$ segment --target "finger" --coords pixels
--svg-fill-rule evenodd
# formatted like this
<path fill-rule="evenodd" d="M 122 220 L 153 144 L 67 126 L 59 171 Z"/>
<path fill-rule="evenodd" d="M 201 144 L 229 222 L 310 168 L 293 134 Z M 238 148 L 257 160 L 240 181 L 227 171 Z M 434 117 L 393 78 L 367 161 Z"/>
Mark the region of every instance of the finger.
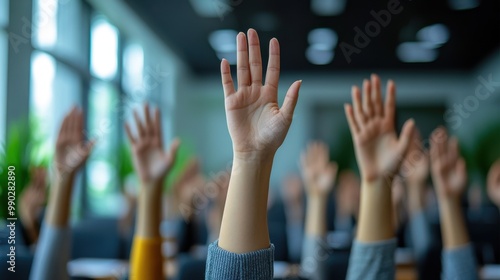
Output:
<path fill-rule="evenodd" d="M 387 84 L 387 90 L 385 104 L 384 113 L 384 117 L 388 123 L 389 122 L 392 126 L 394 126 L 395 118 L 395 100 L 396 90 L 395 83 L 391 80 L 389 80 Z"/>
<path fill-rule="evenodd" d="M 76 113 L 75 128 L 75 132 L 74 130 L 75 136 L 75 138 L 79 140 L 77 141 L 83 141 L 84 139 L 84 134 L 83 132 L 84 128 L 84 124 L 83 111 L 80 109 L 78 109 Z"/>
<path fill-rule="evenodd" d="M 362 98 L 363 106 L 363 110 L 367 118 L 371 118 L 374 114 L 374 109 L 372 106 L 371 87 L 370 83 L 366 78 L 363 82 L 363 94 Z"/>
<path fill-rule="evenodd" d="M 128 124 L 127 122 L 125 125 L 125 129 L 127 136 L 129 140 L 132 145 L 135 144 L 135 138 L 134 138 L 129 125 Z"/>
<path fill-rule="evenodd" d="M 71 111 L 69 116 L 68 127 L 68 137 L 73 141 L 75 140 L 76 128 L 78 120 L 78 116 L 77 107 L 73 107 Z"/>
<path fill-rule="evenodd" d="M 321 162 L 329 162 L 329 148 L 324 142 L 320 142 L 318 143 L 319 153 L 319 157 L 321 160 Z"/>
<path fill-rule="evenodd" d="M 344 109 L 346 117 L 347 118 L 350 130 L 353 135 L 357 134 L 359 132 L 359 128 L 356 122 L 354 115 L 353 109 L 351 105 L 349 104 L 344 104 Z"/>
<path fill-rule="evenodd" d="M 250 85 L 250 81 L 251 77 L 250 76 L 248 56 L 248 49 L 246 37 L 244 33 L 240 32 L 237 36 L 237 73 L 238 87 Z"/>
<path fill-rule="evenodd" d="M 248 33 L 249 56 L 250 71 L 252 83 L 261 86 L 262 84 L 262 61 L 260 48 L 260 44 L 257 32 L 253 29 L 249 29 L 247 35 Z"/>
<path fill-rule="evenodd" d="M 287 94 L 286 94 L 284 102 L 280 110 L 289 121 L 293 118 L 293 114 L 298 100 L 299 91 L 302 83 L 302 79 L 293 83 L 288 90 Z"/>
<path fill-rule="evenodd" d="M 439 127 L 437 131 L 436 137 L 437 149 L 439 160 L 444 161 L 446 158 L 448 151 L 448 136 L 446 131 L 443 127 Z"/>
<path fill-rule="evenodd" d="M 163 148 L 163 137 L 161 119 L 161 113 L 159 109 L 157 108 L 156 107 L 154 114 L 154 136 L 157 137 L 159 145 L 160 144 Z"/>
<path fill-rule="evenodd" d="M 145 135 L 146 134 L 145 129 L 139 116 L 137 111 L 135 110 L 134 109 L 133 115 L 135 120 L 136 126 L 138 133 L 138 138 L 143 138 Z"/>
<path fill-rule="evenodd" d="M 331 174 L 335 177 L 338 171 L 338 164 L 335 162 L 330 162 L 328 165 L 328 169 Z"/>
<path fill-rule="evenodd" d="M 362 107 L 362 103 L 360 90 L 357 86 L 353 86 L 351 91 L 352 99 L 353 103 L 354 113 L 358 126 L 360 126 L 366 122 L 366 118 L 363 111 Z"/>
<path fill-rule="evenodd" d="M 437 142 L 435 141 L 436 135 L 438 129 L 436 129 L 432 132 L 430 140 L 430 148 L 429 155 L 430 153 L 431 162 L 433 162 L 437 159 L 439 155 L 437 146 Z"/>
<path fill-rule="evenodd" d="M 280 72 L 280 51 L 278 39 L 274 38 L 270 40 L 269 51 L 269 56 L 267 69 L 266 74 L 266 81 L 265 79 L 266 86 L 268 85 L 272 87 L 276 90 L 278 89 L 279 78 Z"/>
<path fill-rule="evenodd" d="M 145 129 L 146 135 L 150 135 L 151 136 L 155 135 L 155 127 L 154 127 L 152 122 L 150 109 L 148 103 L 145 103 L 144 107 L 145 123 Z"/>
<path fill-rule="evenodd" d="M 371 77 L 371 85 L 373 105 L 374 110 L 374 114 L 378 116 L 384 116 L 384 112 L 383 108 L 382 99 L 381 86 L 380 79 L 377 74 L 372 74 Z"/>
<path fill-rule="evenodd" d="M 233 82 L 229 63 L 226 59 L 222 59 L 221 64 L 221 76 L 224 94 L 226 97 L 234 93 L 235 91 Z"/>
<path fill-rule="evenodd" d="M 403 157 L 405 156 L 408 150 L 409 146 L 411 142 L 413 132 L 415 124 L 413 119 L 409 119 L 411 120 L 407 120 L 403 126 L 403 127 L 398 140 L 398 147 L 399 154 Z"/>
<path fill-rule="evenodd" d="M 69 127 L 69 123 L 71 114 L 71 110 L 70 112 L 66 114 L 61 125 L 59 135 L 60 138 L 66 138 L 68 134 Z"/>
<path fill-rule="evenodd" d="M 452 162 L 456 161 L 459 157 L 460 156 L 459 149 L 458 140 L 457 138 L 453 136 L 452 138 L 451 136 L 448 142 L 448 152 L 447 156 L 449 161 Z"/>
<path fill-rule="evenodd" d="M 93 149 L 97 141 L 97 139 L 92 139 L 86 143 L 82 143 L 80 147 L 80 151 L 82 151 L 81 155 L 82 157 L 83 163 L 87 160 Z"/>
<path fill-rule="evenodd" d="M 176 138 L 175 138 L 171 144 L 167 156 L 167 163 L 168 169 L 170 169 L 174 163 L 176 159 L 178 150 L 180 145 L 180 140 Z"/>

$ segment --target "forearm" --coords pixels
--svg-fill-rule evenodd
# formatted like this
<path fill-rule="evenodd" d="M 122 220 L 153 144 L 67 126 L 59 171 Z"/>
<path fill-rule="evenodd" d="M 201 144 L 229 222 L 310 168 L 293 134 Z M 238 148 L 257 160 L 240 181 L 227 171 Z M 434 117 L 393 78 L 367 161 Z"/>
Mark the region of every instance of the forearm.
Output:
<path fill-rule="evenodd" d="M 55 182 L 52 190 L 51 190 L 47 207 L 46 219 L 46 223 L 52 226 L 57 227 L 66 227 L 68 224 L 69 218 L 71 197 L 75 174 L 65 174 L 67 175 L 56 176 Z"/>
<path fill-rule="evenodd" d="M 439 200 L 440 215 L 441 221 L 441 226 L 444 248 L 447 249 L 453 249 L 464 245 L 469 243 L 469 238 L 468 233 L 466 227 L 465 221 L 460 203 L 460 199 L 449 199 L 443 198 Z"/>
<path fill-rule="evenodd" d="M 309 196 L 308 201 L 306 216 L 306 235 L 310 237 L 325 237 L 326 233 L 326 215 L 327 197 Z"/>
<path fill-rule="evenodd" d="M 408 183 L 408 206 L 410 214 L 411 215 L 417 214 L 424 210 L 425 206 L 425 183 Z"/>
<path fill-rule="evenodd" d="M 252 252 L 257 250 L 269 248 L 270 244 L 267 222 L 267 205 L 269 182 L 273 161 L 272 156 L 266 159 L 254 159 L 248 160 L 235 155 L 232 170 L 221 226 L 219 246 L 229 252 L 240 253 Z"/>
<path fill-rule="evenodd" d="M 66 268 L 69 259 L 71 243 L 70 240 L 70 229 L 57 227 L 49 224 L 42 225 L 42 229 L 39 243 L 33 259 L 33 263 L 30 274 L 30 279 L 35 280 L 69 279 Z"/>
<path fill-rule="evenodd" d="M 161 183 L 151 184 L 143 184 L 141 186 L 141 191 L 139 195 L 138 200 L 136 228 L 131 255 L 131 273 L 130 278 L 133 280 L 139 279 L 154 280 L 164 279 L 163 272 L 163 262 L 161 250 L 162 241 L 160 233 L 161 211 Z"/>
<path fill-rule="evenodd" d="M 142 238 L 160 238 L 161 209 L 161 204 L 162 198 L 161 193 L 162 183 L 156 183 L 154 184 L 142 184 L 141 189 L 138 199 L 136 229 L 135 235 Z"/>
<path fill-rule="evenodd" d="M 394 237 L 394 230 L 392 215 L 391 183 L 387 180 L 381 179 L 374 182 L 363 182 L 362 185 L 360 213 L 357 235 L 357 240 L 361 242 L 373 242 L 390 239 Z"/>

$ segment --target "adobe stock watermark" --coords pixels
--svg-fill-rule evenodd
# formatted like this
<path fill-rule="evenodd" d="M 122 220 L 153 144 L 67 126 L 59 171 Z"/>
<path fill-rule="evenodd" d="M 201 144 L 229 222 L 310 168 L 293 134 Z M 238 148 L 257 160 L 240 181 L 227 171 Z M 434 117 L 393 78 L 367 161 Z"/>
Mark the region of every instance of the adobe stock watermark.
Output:
<path fill-rule="evenodd" d="M 353 29 L 355 32 L 352 45 L 344 41 L 339 44 L 339 46 L 347 62 L 351 63 L 352 59 L 351 57 L 352 55 L 361 53 L 361 50 L 365 48 L 370 44 L 372 39 L 380 34 L 383 28 L 387 27 L 390 23 L 393 16 L 401 13 L 404 9 L 399 0 L 389 0 L 387 4 L 387 8 L 381 10 L 377 12 L 373 10 L 370 11 L 370 14 L 373 18 L 373 20 L 367 22 L 364 27 L 364 30 L 357 26 Z"/>
<path fill-rule="evenodd" d="M 455 130 L 459 128 L 462 124 L 464 119 L 468 119 L 471 115 L 471 113 L 475 112 L 479 109 L 481 102 L 487 100 L 500 86 L 500 80 L 494 81 L 490 73 L 486 80 L 483 76 L 478 76 L 477 78 L 479 82 L 475 89 L 474 94 L 468 96 L 459 104 L 453 104 L 452 108 L 447 110 L 444 115 L 444 120 L 451 128 Z"/>
<path fill-rule="evenodd" d="M 243 0 L 211 0 L 214 7 L 220 20 L 223 21 L 225 16 L 229 13 L 233 11 L 235 7 L 236 7 L 243 3 Z"/>
<path fill-rule="evenodd" d="M 209 176 L 209 180 L 202 186 L 196 189 L 193 194 L 189 203 L 183 202 L 179 205 L 179 211 L 184 220 L 188 221 L 192 215 L 197 215 L 203 210 L 209 206 L 210 201 L 216 199 L 220 194 L 223 190 L 223 188 L 228 188 L 229 181 L 232 171 L 232 165 L 233 167 L 232 161 L 227 164 L 225 169 L 216 173 L 211 172 Z"/>
<path fill-rule="evenodd" d="M 48 25 L 50 21 L 49 19 L 55 15 L 58 8 L 64 6 L 72 0 L 61 0 L 55 1 L 41 0 L 39 3 L 39 8 L 33 16 L 35 22 L 32 22 L 25 16 L 20 19 L 22 23 L 21 34 L 16 33 L 12 32 L 9 33 L 9 42 L 16 55 L 19 51 L 21 46 L 25 45 L 29 43 L 34 34 L 34 30 L 38 30 Z"/>
<path fill-rule="evenodd" d="M 125 94 L 122 102 L 118 101 L 112 105 L 110 112 L 113 113 L 118 113 L 118 118 L 119 122 L 123 122 L 126 116 L 125 112 L 128 110 L 132 110 L 133 107 L 147 99 L 148 93 L 162 85 L 170 75 L 168 71 L 163 71 L 158 63 L 155 67 L 149 66 L 145 67 L 142 84 L 134 90 L 133 94 Z M 61 170 L 67 170 L 75 167 L 88 152 L 89 147 L 84 140 L 79 146 L 71 150 L 67 151 L 67 157 L 60 162 L 55 162 L 55 167 Z M 114 124 L 109 118 L 103 118 L 98 123 L 95 131 L 91 133 L 85 128 L 82 132 L 86 139 L 90 139 L 97 143 L 112 131 Z M 62 174 L 62 177 L 57 179 L 64 178 L 66 174 Z"/>

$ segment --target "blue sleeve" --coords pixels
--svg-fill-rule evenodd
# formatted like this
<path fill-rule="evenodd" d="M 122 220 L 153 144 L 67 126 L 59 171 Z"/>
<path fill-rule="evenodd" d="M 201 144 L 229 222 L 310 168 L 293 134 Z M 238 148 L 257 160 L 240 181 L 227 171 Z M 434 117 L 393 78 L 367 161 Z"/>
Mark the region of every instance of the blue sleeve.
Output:
<path fill-rule="evenodd" d="M 357 241 L 353 242 L 353 247 L 351 251 L 347 276 L 347 280 L 359 280 L 357 279 L 367 280 L 371 279 L 376 280 L 391 280 L 395 279 L 395 252 L 397 244 L 395 239 L 376 242 L 365 243 Z"/>
<path fill-rule="evenodd" d="M 324 238 L 306 235 L 304 239 L 302 251 L 301 267 L 301 271 L 302 275 L 306 276 L 310 279 L 323 279 L 323 272 L 326 266 L 326 262 L 329 256 L 328 245 L 325 241 Z"/>
<path fill-rule="evenodd" d="M 30 274 L 30 280 L 48 280 L 59 279 L 64 280 L 69 278 L 67 271 L 67 264 L 69 260 L 70 250 L 70 228 L 58 228 L 45 224 L 42 228 L 36 251 L 34 257 L 32 267 Z"/>
<path fill-rule="evenodd" d="M 431 246 L 432 242 L 431 237 L 431 231 L 427 219 L 426 215 L 424 211 L 419 212 L 414 214 L 410 217 L 409 223 L 409 227 L 411 236 L 411 244 L 414 252 L 417 259 L 421 259 L 425 257 L 426 252 L 428 251 Z"/>
<path fill-rule="evenodd" d="M 462 279 L 473 280 L 478 279 L 478 276 L 476 262 L 472 245 L 467 243 L 466 245 L 451 249 L 444 250 L 442 255 L 443 263 L 443 279 L 448 280 L 458 280 Z"/>
<path fill-rule="evenodd" d="M 212 280 L 227 280 L 231 279 L 238 280 L 258 280 L 273 279 L 273 273 L 274 247 L 271 243 L 270 248 L 247 253 L 238 254 L 227 251 L 218 246 L 218 240 L 209 245 L 205 279 Z"/>

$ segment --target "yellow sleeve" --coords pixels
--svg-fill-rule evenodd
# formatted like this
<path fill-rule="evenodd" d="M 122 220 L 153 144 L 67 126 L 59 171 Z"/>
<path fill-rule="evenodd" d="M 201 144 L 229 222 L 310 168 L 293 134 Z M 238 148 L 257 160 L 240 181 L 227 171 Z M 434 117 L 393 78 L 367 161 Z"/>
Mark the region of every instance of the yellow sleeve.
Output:
<path fill-rule="evenodd" d="M 165 279 L 163 272 L 163 260 L 161 251 L 162 243 L 160 238 L 156 238 L 148 239 L 135 236 L 134 239 L 131 254 L 130 280 L 161 280 Z"/>

